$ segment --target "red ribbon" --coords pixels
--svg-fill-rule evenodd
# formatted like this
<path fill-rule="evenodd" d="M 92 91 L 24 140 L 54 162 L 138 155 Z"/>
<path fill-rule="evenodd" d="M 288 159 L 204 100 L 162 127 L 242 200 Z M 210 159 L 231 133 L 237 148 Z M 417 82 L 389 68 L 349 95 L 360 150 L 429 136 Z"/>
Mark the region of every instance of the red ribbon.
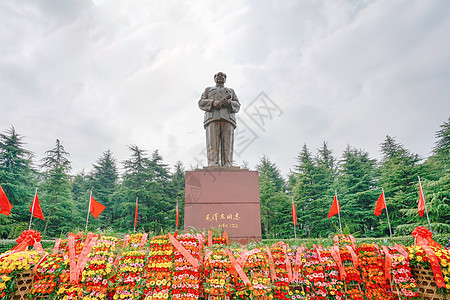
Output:
<path fill-rule="evenodd" d="M 392 256 L 389 252 L 388 248 L 384 245 L 382 245 L 382 248 L 385 255 L 385 270 L 384 270 L 385 275 L 385 279 L 387 279 L 391 280 L 391 272 L 390 274 L 392 263 Z"/>
<path fill-rule="evenodd" d="M 213 237 L 212 230 L 208 230 L 208 247 L 212 247 L 212 241 Z"/>
<path fill-rule="evenodd" d="M 73 233 L 69 233 L 68 238 L 69 261 L 70 273 L 70 282 L 75 282 L 76 280 L 76 267 L 75 248 L 75 236 Z"/>
<path fill-rule="evenodd" d="M 398 244 L 397 243 L 394 247 L 394 249 L 396 249 L 408 262 L 409 260 L 409 256 L 405 249 L 402 246 Z"/>
<path fill-rule="evenodd" d="M 223 233 L 223 236 L 226 240 L 226 245 L 229 245 L 229 239 L 228 234 L 225 230 Z"/>
<path fill-rule="evenodd" d="M 144 233 L 139 244 L 139 249 L 142 249 L 146 242 L 147 242 L 148 234 L 149 233 Z"/>
<path fill-rule="evenodd" d="M 128 246 L 130 236 L 128 233 L 127 236 L 126 234 L 123 242 L 123 246 L 122 247 L 124 248 Z"/>
<path fill-rule="evenodd" d="M 346 273 L 341 260 L 339 252 L 339 247 L 336 245 L 331 247 L 331 254 L 337 265 L 339 270 L 340 278 L 341 281 L 345 279 L 346 275 Z"/>
<path fill-rule="evenodd" d="M 349 250 L 352 260 L 353 263 L 355 268 L 357 269 L 358 267 L 358 258 L 352 247 L 348 245 L 345 245 L 348 250 Z"/>
<path fill-rule="evenodd" d="M 35 242 L 34 244 L 34 248 L 35 248 L 37 252 L 41 253 L 45 251 L 44 250 L 40 242 Z"/>
<path fill-rule="evenodd" d="M 87 239 L 85 243 L 82 251 L 78 260 L 77 267 L 77 280 L 84 269 L 87 262 L 88 256 L 88 255 L 91 251 L 92 248 L 95 244 L 98 238 L 98 236 L 94 234 L 90 233 L 89 232 Z"/>
<path fill-rule="evenodd" d="M 274 263 L 273 257 L 271 252 L 268 246 L 266 246 L 266 249 L 268 257 L 269 263 L 270 273 L 272 281 L 272 282 L 276 280 L 277 276 L 276 275 Z"/>
<path fill-rule="evenodd" d="M 245 284 L 249 286 L 251 285 L 250 281 L 240 265 L 239 264 L 235 259 L 233 255 L 229 250 L 227 246 L 226 251 L 234 268 L 241 278 Z"/>
<path fill-rule="evenodd" d="M 44 261 L 49 254 L 50 253 L 46 253 L 39 261 L 35 266 L 33 269 L 33 273 L 39 277 L 40 278 L 41 278 L 40 275 L 36 274 L 36 272 L 41 263 Z"/>
<path fill-rule="evenodd" d="M 286 265 L 287 274 L 289 282 L 292 282 L 293 277 L 292 274 L 292 268 L 290 260 L 288 256 L 288 253 L 286 249 L 285 253 Z"/>
<path fill-rule="evenodd" d="M 208 258 L 212 255 L 213 252 L 209 249 L 206 249 L 205 252 L 205 260 L 204 258 L 205 261 L 209 259 Z"/>
<path fill-rule="evenodd" d="M 430 248 L 425 240 L 422 236 L 417 236 L 416 240 L 418 245 L 421 246 L 424 250 L 429 259 L 430 264 L 434 275 L 435 281 L 438 287 L 440 288 L 444 288 L 446 287 L 442 272 L 439 261 L 436 256 L 436 255 L 432 249 Z"/>
<path fill-rule="evenodd" d="M 297 248 L 296 255 L 295 263 L 294 267 L 293 276 L 293 281 L 297 281 L 298 279 L 300 267 L 302 263 L 302 259 L 301 258 L 303 250 L 303 246 L 302 248 L 301 246 Z"/>
<path fill-rule="evenodd" d="M 57 252 L 59 249 L 60 243 L 61 245 L 62 240 L 63 239 L 59 238 L 55 241 L 54 249 L 53 247 L 53 252 Z"/>
<path fill-rule="evenodd" d="M 199 264 L 199 263 L 176 239 L 177 238 L 173 237 L 169 232 L 168 234 L 169 238 L 174 247 L 180 252 L 193 267 L 198 269 L 200 265 Z"/>

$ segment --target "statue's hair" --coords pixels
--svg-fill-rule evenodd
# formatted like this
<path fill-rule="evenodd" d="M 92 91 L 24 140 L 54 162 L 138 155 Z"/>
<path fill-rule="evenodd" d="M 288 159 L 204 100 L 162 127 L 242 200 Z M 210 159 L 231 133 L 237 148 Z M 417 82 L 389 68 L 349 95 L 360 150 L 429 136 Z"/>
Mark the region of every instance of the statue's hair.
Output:
<path fill-rule="evenodd" d="M 223 74 L 226 80 L 227 76 L 226 74 L 222 72 L 219 72 L 214 75 L 214 79 L 216 79 L 216 78 L 219 74 Z"/>

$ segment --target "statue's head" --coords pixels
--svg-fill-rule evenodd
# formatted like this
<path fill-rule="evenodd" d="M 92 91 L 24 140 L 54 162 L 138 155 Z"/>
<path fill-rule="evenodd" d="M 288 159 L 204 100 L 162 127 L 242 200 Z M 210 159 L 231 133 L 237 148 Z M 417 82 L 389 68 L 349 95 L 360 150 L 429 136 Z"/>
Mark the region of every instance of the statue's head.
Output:
<path fill-rule="evenodd" d="M 227 77 L 225 73 L 221 72 L 218 72 L 218 73 L 214 75 L 214 79 L 217 84 L 224 84 L 226 81 L 226 77 Z"/>

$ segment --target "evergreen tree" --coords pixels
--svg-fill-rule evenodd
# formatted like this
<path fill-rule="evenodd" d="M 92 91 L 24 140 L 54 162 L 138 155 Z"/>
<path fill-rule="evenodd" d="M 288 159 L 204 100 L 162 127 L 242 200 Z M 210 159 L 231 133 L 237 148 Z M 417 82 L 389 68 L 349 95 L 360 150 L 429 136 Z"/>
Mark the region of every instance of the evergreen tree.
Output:
<path fill-rule="evenodd" d="M 257 166 L 257 169 L 259 173 L 260 197 L 261 217 L 261 224 L 263 237 L 268 238 L 273 238 L 277 236 L 287 236 L 289 233 L 289 226 L 291 226 L 288 221 L 293 219 L 289 218 L 290 214 L 289 209 L 288 198 L 284 191 L 284 181 L 280 174 L 279 168 L 264 155 Z"/>
<path fill-rule="evenodd" d="M 117 163 L 115 158 L 110 150 L 106 150 L 93 166 L 93 169 L 89 177 L 89 187 L 92 191 L 95 199 L 107 207 L 93 224 L 98 224 L 98 226 L 105 227 L 113 223 L 114 219 L 113 210 L 114 199 L 112 197 L 113 193 L 115 192 L 118 181 L 118 174 Z M 86 205 L 89 198 L 85 196 Z"/>
<path fill-rule="evenodd" d="M 436 140 L 432 156 L 430 156 L 424 164 L 424 169 L 428 170 L 426 179 L 422 177 L 422 185 L 425 196 L 426 204 L 432 226 L 433 232 L 447 233 L 450 232 L 450 224 L 448 224 L 448 217 L 450 214 L 450 118 L 441 125 L 441 129 L 436 132 Z"/>
<path fill-rule="evenodd" d="M 375 231 L 379 218 L 374 215 L 374 205 L 378 196 L 382 190 L 375 190 L 376 174 L 376 161 L 370 158 L 368 152 L 351 147 L 348 145 L 343 153 L 340 163 L 339 174 L 339 189 L 342 195 L 340 202 L 341 206 L 341 213 L 342 223 L 348 227 L 352 233 L 361 232 L 366 236 L 374 236 L 381 233 Z M 384 218 L 382 222 L 383 224 L 387 223 Z"/>
<path fill-rule="evenodd" d="M 42 160 L 41 168 L 44 170 L 44 180 L 41 185 L 42 197 L 43 200 L 41 204 L 45 210 L 45 226 L 43 230 L 43 236 L 49 236 L 53 237 L 72 230 L 74 226 L 77 222 L 72 199 L 72 185 L 69 173 L 71 169 L 71 163 L 69 159 L 69 153 L 65 151 L 63 146 L 57 138 L 56 143 L 54 148 L 45 152 L 45 156 Z"/>
<path fill-rule="evenodd" d="M 6 230 L 1 230 L 0 237 L 15 237 L 23 230 L 27 228 L 28 222 L 30 215 L 29 208 L 32 202 L 36 185 L 36 172 L 32 168 L 32 153 L 28 150 L 24 148 L 24 137 L 18 133 L 13 126 L 10 129 L 0 134 L 0 183 L 13 207 L 12 213 L 8 216 L 0 214 L 0 224 L 4 225 Z"/>
<path fill-rule="evenodd" d="M 326 142 L 324 142 L 321 148 L 318 149 L 317 153 L 314 157 L 305 144 L 297 158 L 296 172 L 297 171 L 296 185 L 294 189 L 294 194 L 297 210 L 297 215 L 299 220 L 300 234 L 308 236 L 328 236 L 334 232 L 333 226 L 339 226 L 337 221 L 327 219 L 328 212 L 331 205 L 334 194 L 334 188 L 336 173 L 336 160 L 333 155 Z"/>
<path fill-rule="evenodd" d="M 418 217 L 417 211 L 418 191 L 418 175 L 422 173 L 422 168 L 419 164 L 420 159 L 419 156 L 404 148 L 402 144 L 396 142 L 393 137 L 387 136 L 385 140 L 381 145 L 381 153 L 383 154 L 380 167 L 380 180 L 379 185 L 384 188 L 385 192 L 386 202 L 390 210 L 391 224 L 396 231 L 402 234 L 409 234 L 415 225 L 423 223 L 416 223 L 421 221 Z"/>
<path fill-rule="evenodd" d="M 300 228 L 300 234 L 302 235 L 311 236 L 311 217 L 315 216 L 313 212 L 314 208 L 312 205 L 313 199 L 317 199 L 318 193 L 315 184 L 314 178 L 316 170 L 316 167 L 312 153 L 309 150 L 306 144 L 304 144 L 301 151 L 297 157 L 297 164 L 295 167 L 295 173 L 291 175 L 291 179 L 288 181 L 295 183 L 293 187 L 294 201 L 296 206 L 298 219 L 298 225 Z"/>
<path fill-rule="evenodd" d="M 134 145 L 129 147 L 132 153 L 130 158 L 124 162 L 124 166 L 125 172 L 123 176 L 123 182 L 118 190 L 113 196 L 115 200 L 114 209 L 114 215 L 116 215 L 115 224 L 116 228 L 129 229 L 133 228 L 134 222 L 134 213 L 136 197 L 139 199 L 139 206 L 138 227 L 148 232 L 151 231 L 158 234 L 172 227 L 173 221 L 169 219 L 170 211 L 174 212 L 174 207 L 175 199 L 169 199 L 166 189 L 169 185 L 170 175 L 167 165 L 162 163 L 162 158 L 157 151 L 153 152 L 151 160 L 148 156 L 145 151 Z"/>

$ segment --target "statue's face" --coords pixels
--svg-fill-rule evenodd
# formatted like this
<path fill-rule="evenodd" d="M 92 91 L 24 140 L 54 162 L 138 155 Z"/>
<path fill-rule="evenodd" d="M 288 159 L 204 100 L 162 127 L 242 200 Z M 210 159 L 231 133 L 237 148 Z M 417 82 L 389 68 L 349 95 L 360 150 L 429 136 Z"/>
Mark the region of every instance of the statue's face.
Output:
<path fill-rule="evenodd" d="M 219 84 L 224 84 L 226 80 L 226 75 L 224 73 L 220 72 L 216 74 L 214 78 L 215 78 L 215 82 Z"/>

